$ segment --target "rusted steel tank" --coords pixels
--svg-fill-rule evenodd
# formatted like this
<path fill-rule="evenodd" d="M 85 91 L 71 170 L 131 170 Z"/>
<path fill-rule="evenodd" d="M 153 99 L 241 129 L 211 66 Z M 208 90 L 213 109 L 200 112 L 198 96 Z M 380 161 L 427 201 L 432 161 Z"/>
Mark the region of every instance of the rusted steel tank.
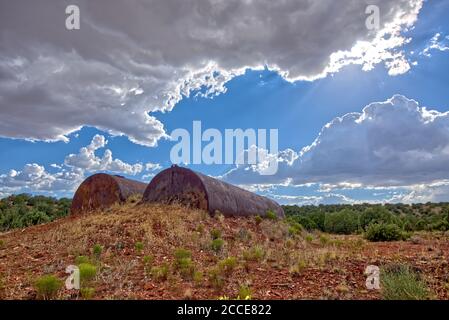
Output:
<path fill-rule="evenodd" d="M 137 181 L 128 179 L 121 176 L 99 173 L 88 177 L 78 188 L 72 201 L 71 214 L 77 214 L 90 211 L 97 209 L 107 208 L 116 203 L 122 203 L 127 200 L 130 196 L 135 195 L 143 196 L 147 184 Z"/>
<path fill-rule="evenodd" d="M 217 210 L 226 216 L 252 216 L 257 215 L 264 216 L 268 210 L 272 210 L 278 217 L 282 218 L 285 216 L 282 208 L 275 201 L 240 188 L 216 179 L 188 169 L 176 166 L 172 166 L 156 175 L 146 189 L 143 198 L 142 202 L 179 203 L 189 207 L 206 210 L 213 215 Z"/>

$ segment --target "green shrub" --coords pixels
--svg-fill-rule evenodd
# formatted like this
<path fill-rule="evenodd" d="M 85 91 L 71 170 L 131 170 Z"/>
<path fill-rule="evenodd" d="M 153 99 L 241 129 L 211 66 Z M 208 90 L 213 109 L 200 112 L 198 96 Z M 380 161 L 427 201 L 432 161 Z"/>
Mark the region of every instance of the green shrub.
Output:
<path fill-rule="evenodd" d="M 224 245 L 224 240 L 219 238 L 217 239 L 212 240 L 211 245 L 211 249 L 215 252 L 217 253 L 221 251 Z"/>
<path fill-rule="evenodd" d="M 99 259 L 103 250 L 103 247 L 99 244 L 95 244 L 93 248 L 93 254 L 97 260 L 98 259 Z"/>
<path fill-rule="evenodd" d="M 256 215 L 254 219 L 255 219 L 256 225 L 259 225 L 263 220 L 261 216 L 257 215 Z"/>
<path fill-rule="evenodd" d="M 401 240 L 406 238 L 406 234 L 395 224 L 372 224 L 368 226 L 368 227 L 365 233 L 365 238 L 370 241 L 376 242 L 381 241 L 396 241 Z"/>
<path fill-rule="evenodd" d="M 346 209 L 337 212 L 331 213 L 327 213 L 325 217 L 324 224 L 325 231 L 329 233 L 342 234 L 350 234 L 354 233 L 358 230 L 359 226 L 358 219 L 358 214 L 352 210 Z"/>
<path fill-rule="evenodd" d="M 396 266 L 385 267 L 381 269 L 380 278 L 382 290 L 382 297 L 386 300 L 424 300 L 430 298 L 430 293 L 424 281 L 407 265 L 394 265 Z"/>
<path fill-rule="evenodd" d="M 185 278 L 192 278 L 195 271 L 195 269 L 191 256 L 191 252 L 187 250 L 180 248 L 175 251 L 175 261 L 174 265 L 176 270 L 178 270 L 182 277 Z"/>
<path fill-rule="evenodd" d="M 1 239 L 0 240 L 0 249 L 4 247 L 5 245 L 5 241 Z"/>
<path fill-rule="evenodd" d="M 249 287 L 250 286 L 245 285 L 241 285 L 239 289 L 238 297 L 236 298 L 243 300 L 251 300 L 251 291 Z"/>
<path fill-rule="evenodd" d="M 144 247 L 144 244 L 141 242 L 136 242 L 135 244 L 135 248 L 138 253 L 139 251 L 139 253 L 143 251 Z"/>
<path fill-rule="evenodd" d="M 82 263 L 78 265 L 79 270 L 80 280 L 81 284 L 86 284 L 90 282 L 90 281 L 94 279 L 97 273 L 97 268 L 96 266 L 89 263 Z"/>
<path fill-rule="evenodd" d="M 257 262 L 261 261 L 265 257 L 265 253 L 264 249 L 260 246 L 254 246 L 249 249 L 244 251 L 243 254 L 243 258 L 247 261 L 253 261 Z"/>
<path fill-rule="evenodd" d="M 225 279 L 224 275 L 221 270 L 217 267 L 213 267 L 209 272 L 209 281 L 212 286 L 217 289 L 222 289 L 225 283 Z"/>
<path fill-rule="evenodd" d="M 277 220 L 277 216 L 275 212 L 272 210 L 268 210 L 266 213 L 265 217 L 270 220 Z"/>
<path fill-rule="evenodd" d="M 55 276 L 53 275 L 44 275 L 36 280 L 34 284 L 35 288 L 36 289 L 38 298 L 44 299 L 47 300 L 53 299 L 61 288 L 63 284 L 62 281 Z"/>
<path fill-rule="evenodd" d="M 228 257 L 222 260 L 218 263 L 218 267 L 225 275 L 229 275 L 233 272 L 237 265 L 237 259 L 234 257 Z"/>
<path fill-rule="evenodd" d="M 183 248 L 179 248 L 177 249 L 176 249 L 174 254 L 175 258 L 175 262 L 183 259 L 190 258 L 191 260 L 191 253 L 190 251 Z"/>
<path fill-rule="evenodd" d="M 366 230 L 369 225 L 372 224 L 388 224 L 393 223 L 394 218 L 390 211 L 383 207 L 377 206 L 376 207 L 372 207 L 367 209 L 362 212 L 359 219 L 360 223 L 360 227 L 364 230 Z"/>
<path fill-rule="evenodd" d="M 164 281 L 168 279 L 169 269 L 169 267 L 167 263 L 165 263 L 158 267 L 156 266 L 151 268 L 151 269 L 150 273 L 153 278 L 158 281 Z"/>
<path fill-rule="evenodd" d="M 147 255 L 143 257 L 143 262 L 145 266 L 151 266 L 153 264 L 154 258 L 154 257 L 150 255 Z"/>
<path fill-rule="evenodd" d="M 80 293 L 82 298 L 87 299 L 92 299 L 95 293 L 95 289 L 91 287 L 82 287 L 84 288 L 80 288 Z"/>
<path fill-rule="evenodd" d="M 310 218 L 305 216 L 297 215 L 293 215 L 295 216 L 289 216 L 288 219 L 289 223 L 294 222 L 300 225 L 305 229 L 309 231 L 319 229 L 317 224 Z"/>
<path fill-rule="evenodd" d="M 212 229 L 210 232 L 211 238 L 214 240 L 220 238 L 221 238 L 221 231 L 218 229 Z"/>
<path fill-rule="evenodd" d="M 203 273 L 199 271 L 195 271 L 193 274 L 193 281 L 198 285 L 202 283 L 203 281 Z"/>

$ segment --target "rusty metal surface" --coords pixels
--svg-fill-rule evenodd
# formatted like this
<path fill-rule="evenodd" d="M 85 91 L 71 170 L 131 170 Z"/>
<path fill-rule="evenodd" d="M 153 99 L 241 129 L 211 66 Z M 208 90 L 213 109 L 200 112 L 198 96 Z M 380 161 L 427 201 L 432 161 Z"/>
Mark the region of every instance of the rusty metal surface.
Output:
<path fill-rule="evenodd" d="M 96 209 L 109 207 L 115 203 L 121 203 L 125 201 L 132 195 L 142 195 L 147 185 L 141 182 L 124 178 L 125 177 L 100 173 L 88 177 L 78 188 L 72 201 L 71 214 L 76 214 L 91 211 Z"/>
<path fill-rule="evenodd" d="M 268 210 L 272 210 L 279 217 L 284 218 L 284 211 L 275 201 L 248 191 L 227 183 L 191 170 L 189 169 L 176 166 L 172 167 L 161 172 L 153 178 L 145 191 L 143 198 L 143 202 L 180 203 L 187 206 L 206 210 L 213 214 L 217 210 L 227 216 L 250 216 L 257 215 L 264 216 Z"/>

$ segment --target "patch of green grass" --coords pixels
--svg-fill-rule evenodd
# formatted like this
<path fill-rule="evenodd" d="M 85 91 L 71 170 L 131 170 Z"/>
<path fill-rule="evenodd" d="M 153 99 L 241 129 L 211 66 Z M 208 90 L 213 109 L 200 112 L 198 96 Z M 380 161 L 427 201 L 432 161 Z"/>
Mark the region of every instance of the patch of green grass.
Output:
<path fill-rule="evenodd" d="M 63 284 L 61 280 L 55 276 L 53 275 L 45 275 L 40 277 L 35 281 L 34 286 L 37 292 L 37 297 L 41 299 L 48 300 L 55 298 L 58 292 L 61 288 Z"/>
<path fill-rule="evenodd" d="M 327 236 L 323 234 L 321 234 L 319 238 L 319 240 L 322 246 L 323 244 L 323 246 L 329 244 L 330 242 L 330 238 Z"/>
<path fill-rule="evenodd" d="M 82 263 L 78 265 L 80 276 L 80 281 L 82 285 L 89 283 L 90 281 L 94 279 L 97 273 L 97 268 L 96 266 L 89 263 Z"/>
<path fill-rule="evenodd" d="M 154 257 L 150 255 L 147 255 L 143 257 L 143 262 L 145 266 L 151 266 L 153 264 L 154 258 Z"/>
<path fill-rule="evenodd" d="M 246 285 L 241 285 L 239 289 L 239 291 L 237 299 L 244 300 L 251 300 L 251 294 L 252 296 L 251 289 Z"/>
<path fill-rule="evenodd" d="M 218 229 L 212 229 L 210 232 L 210 233 L 212 240 L 218 239 L 221 238 L 221 234 L 222 235 L 220 230 Z"/>
<path fill-rule="evenodd" d="M 428 288 L 425 283 L 416 272 L 415 272 L 407 265 L 392 265 L 381 268 L 380 278 L 382 290 L 382 297 L 386 300 L 425 300 L 430 298 L 430 293 Z"/>
<path fill-rule="evenodd" d="M 259 225 L 263 220 L 263 218 L 261 216 L 257 215 L 256 215 L 254 219 L 255 219 L 256 224 Z"/>
<path fill-rule="evenodd" d="M 276 213 L 272 210 L 268 210 L 265 215 L 266 218 L 270 220 L 277 220 L 277 216 Z"/>
<path fill-rule="evenodd" d="M 167 263 L 165 263 L 160 266 L 158 266 L 152 267 L 150 273 L 153 278 L 158 281 L 164 281 L 168 279 L 169 269 L 169 267 Z"/>
<path fill-rule="evenodd" d="M 185 279 L 189 279 L 192 278 L 195 271 L 195 267 L 192 260 L 191 256 L 191 252 L 185 249 L 181 248 L 180 248 L 175 251 L 174 257 L 175 255 L 175 260 L 174 265 L 175 269 L 179 271 L 180 275 Z"/>
<path fill-rule="evenodd" d="M 225 283 L 225 277 L 221 270 L 217 267 L 213 267 L 209 272 L 209 281 L 212 286 L 216 289 L 220 289 L 224 287 Z"/>
<path fill-rule="evenodd" d="M 215 252 L 217 253 L 221 251 L 224 245 L 224 240 L 220 238 L 212 240 L 211 245 L 211 249 Z"/>
<path fill-rule="evenodd" d="M 144 246 L 143 242 L 136 242 L 135 244 L 135 248 L 138 253 L 141 253 L 143 251 L 144 247 Z"/>
<path fill-rule="evenodd" d="M 92 250 L 93 252 L 94 257 L 97 259 L 99 259 L 103 250 L 103 247 L 99 244 L 95 244 Z"/>
<path fill-rule="evenodd" d="M 193 274 L 193 281 L 194 281 L 196 285 L 200 285 L 203 281 L 203 273 L 200 271 L 195 271 Z"/>
<path fill-rule="evenodd" d="M 237 259 L 234 257 L 228 257 L 224 259 L 220 261 L 219 260 L 218 267 L 224 274 L 228 276 L 234 271 L 237 266 Z"/>
<path fill-rule="evenodd" d="M 91 287 L 82 287 L 84 288 L 80 288 L 80 293 L 82 298 L 85 299 L 92 299 L 95 294 L 95 289 Z"/>
<path fill-rule="evenodd" d="M 300 275 L 307 267 L 307 262 L 303 258 L 299 258 L 295 264 L 290 268 L 290 273 L 294 275 Z"/>
<path fill-rule="evenodd" d="M 260 246 L 258 246 L 256 245 L 247 250 L 246 249 L 243 253 L 243 258 L 247 261 L 253 261 L 258 262 L 262 261 L 265 256 L 265 252 L 263 248 Z"/>

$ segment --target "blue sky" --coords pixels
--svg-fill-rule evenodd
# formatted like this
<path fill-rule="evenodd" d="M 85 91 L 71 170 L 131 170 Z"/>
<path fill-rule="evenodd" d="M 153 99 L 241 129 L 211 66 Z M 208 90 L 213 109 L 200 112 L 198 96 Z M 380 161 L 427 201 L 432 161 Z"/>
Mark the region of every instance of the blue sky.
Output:
<path fill-rule="evenodd" d="M 353 112 L 361 113 L 364 107 L 376 102 L 384 102 L 398 94 L 442 115 L 449 110 L 449 48 L 449 23 L 447 19 L 449 12 L 449 0 L 426 1 L 409 31 L 402 30 L 404 35 L 411 40 L 402 44 L 400 48 L 411 67 L 407 72 L 393 76 L 382 62 L 366 72 L 359 64 L 350 64 L 333 73 L 312 81 L 288 79 L 266 63 L 264 70 L 247 69 L 243 74 L 233 76 L 223 84 L 227 91 L 210 97 L 203 97 L 197 93 L 205 92 L 208 88 L 192 88 L 189 97 L 184 96 L 170 109 L 153 110 L 149 114 L 161 122 L 167 135 L 179 127 L 192 131 L 192 121 L 200 120 L 204 128 L 216 128 L 223 132 L 227 128 L 279 129 L 279 150 L 291 149 L 297 154 L 316 140 L 325 124 Z M 295 169 L 288 168 L 287 173 L 275 181 L 261 177 L 248 177 L 232 165 L 189 165 L 193 169 L 214 176 L 218 176 L 286 204 L 315 204 L 324 203 L 449 201 L 449 182 L 449 163 L 446 172 L 443 164 L 427 158 L 438 159 L 449 153 L 447 137 L 444 133 L 449 131 L 448 117 L 441 117 L 443 123 L 429 128 L 429 124 L 423 124 L 423 145 L 419 145 L 413 134 L 413 122 L 405 123 L 409 116 L 398 111 L 393 118 L 385 118 L 385 123 L 398 122 L 398 130 L 403 129 L 404 137 L 397 148 L 390 145 L 379 146 L 379 142 L 355 141 L 349 129 L 331 126 L 328 135 L 335 137 L 331 151 L 326 150 L 324 141 L 309 153 L 314 162 L 312 171 L 305 171 L 306 160 L 298 160 Z M 3 133 L 0 139 L 0 196 L 21 192 L 70 197 L 82 178 L 99 171 L 113 172 L 135 179 L 147 181 L 160 170 L 170 166 L 170 150 L 176 142 L 161 137 L 157 139 L 157 145 L 151 146 L 130 141 L 132 135 L 101 123 L 93 125 L 84 120 L 78 129 L 69 128 L 65 131 L 66 141 L 46 141 L 38 136 Z M 346 147 L 345 143 L 363 146 L 375 145 L 381 150 L 402 150 L 401 145 L 414 144 L 405 153 L 392 156 L 396 159 L 426 148 L 426 141 L 438 143 L 438 147 L 426 152 L 427 157 L 419 157 L 420 165 L 397 175 L 393 182 L 375 178 L 384 175 L 386 171 L 376 172 L 377 165 L 365 163 L 363 168 L 351 170 L 350 166 L 359 160 L 341 158 L 336 146 Z M 96 135 L 103 136 L 107 142 L 98 139 L 93 155 L 101 159 L 108 148 L 112 153 L 112 158 L 120 161 L 101 168 L 92 164 L 75 165 L 81 148 L 89 146 Z M 320 167 L 320 154 L 334 156 L 339 168 L 348 166 L 350 171 L 333 172 L 331 167 Z M 389 131 L 390 127 L 382 126 L 383 117 L 391 117 L 386 108 L 375 114 L 381 119 L 372 132 Z M 387 107 L 408 112 L 403 106 L 404 99 Z M 127 108 L 119 113 L 114 113 L 113 117 L 127 119 Z M 398 161 L 398 168 L 391 167 L 393 175 L 407 165 Z M 346 152 L 348 158 L 362 153 L 350 149 L 355 154 Z M 33 119 L 33 115 L 22 112 L 21 117 Z M 58 127 L 61 123 L 49 121 L 48 126 Z M 75 155 L 72 162 L 66 161 L 69 154 Z M 76 184 L 58 180 L 73 179 Z M 284 182 L 288 177 L 297 182 Z M 438 42 L 431 42 L 438 35 Z M 410 172 L 417 172 L 416 178 Z"/>

